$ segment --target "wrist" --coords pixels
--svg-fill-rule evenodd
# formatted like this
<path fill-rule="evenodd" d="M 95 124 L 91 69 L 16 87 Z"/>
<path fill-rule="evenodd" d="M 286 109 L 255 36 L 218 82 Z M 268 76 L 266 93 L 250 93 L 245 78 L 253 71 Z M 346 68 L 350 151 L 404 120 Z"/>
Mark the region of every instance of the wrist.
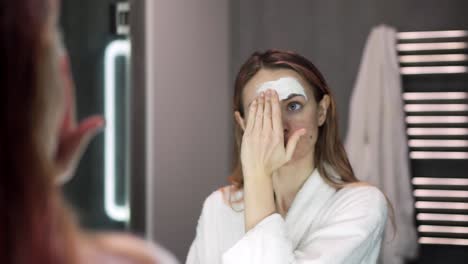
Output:
<path fill-rule="evenodd" d="M 264 168 L 254 167 L 244 167 L 243 165 L 242 170 L 243 174 L 245 179 L 249 178 L 254 179 L 262 179 L 270 177 L 271 179 L 271 174 L 267 172 Z"/>
<path fill-rule="evenodd" d="M 274 199 L 274 192 L 273 187 L 272 178 L 263 173 L 258 172 L 254 174 L 244 175 L 244 198 L 245 212 L 244 216 L 245 220 L 245 231 L 249 230 L 255 226 L 261 221 L 276 211 Z"/>

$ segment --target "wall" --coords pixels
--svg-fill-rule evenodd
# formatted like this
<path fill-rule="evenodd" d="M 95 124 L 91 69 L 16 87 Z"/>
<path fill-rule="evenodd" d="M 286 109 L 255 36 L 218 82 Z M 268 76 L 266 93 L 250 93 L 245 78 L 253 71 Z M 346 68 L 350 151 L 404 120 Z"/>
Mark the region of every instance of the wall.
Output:
<path fill-rule="evenodd" d="M 459 0 L 441 1 L 436 0 L 416 1 L 394 0 L 357 0 L 353 1 L 339 0 L 316 1 L 306 0 L 283 1 L 277 0 L 240 0 L 231 2 L 231 9 L 232 15 L 231 24 L 233 42 L 232 43 L 232 68 L 236 68 L 254 51 L 258 49 L 276 48 L 294 50 L 307 57 L 321 70 L 336 96 L 340 119 L 341 134 L 344 135 L 347 125 L 349 99 L 357 73 L 363 48 L 368 34 L 373 26 L 384 23 L 394 26 L 399 31 L 447 30 L 452 29 L 468 29 L 468 21 L 467 17 L 468 1 Z"/>
<path fill-rule="evenodd" d="M 148 91 L 149 150 L 148 203 L 147 226 L 149 234 L 177 255 L 183 262 L 195 234 L 195 229 L 204 199 L 219 187 L 226 184 L 231 162 L 231 128 L 232 116 L 230 112 L 231 92 L 228 78 L 229 66 L 229 15 L 228 2 L 224 0 L 198 0 L 192 1 L 170 0 L 147 0 L 146 5 L 146 84 Z"/>

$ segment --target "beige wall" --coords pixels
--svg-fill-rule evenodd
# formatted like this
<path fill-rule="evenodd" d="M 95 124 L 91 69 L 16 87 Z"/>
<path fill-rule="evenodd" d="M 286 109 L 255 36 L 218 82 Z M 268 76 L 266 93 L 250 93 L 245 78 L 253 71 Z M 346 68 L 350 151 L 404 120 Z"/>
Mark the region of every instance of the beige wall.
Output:
<path fill-rule="evenodd" d="M 146 77 L 149 131 L 147 195 L 148 199 L 147 227 L 149 234 L 177 255 L 184 262 L 189 247 L 195 235 L 195 228 L 204 198 L 219 187 L 226 184 L 231 162 L 231 137 L 232 133 L 231 94 L 229 79 L 229 13 L 227 0 L 146 0 Z"/>

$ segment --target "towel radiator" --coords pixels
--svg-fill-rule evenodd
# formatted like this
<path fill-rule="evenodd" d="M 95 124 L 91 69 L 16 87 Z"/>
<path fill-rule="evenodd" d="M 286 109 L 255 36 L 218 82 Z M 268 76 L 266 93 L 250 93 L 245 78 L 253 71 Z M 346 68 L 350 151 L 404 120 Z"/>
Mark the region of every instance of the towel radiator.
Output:
<path fill-rule="evenodd" d="M 443 31 L 401 32 L 397 34 L 397 48 L 403 84 L 403 96 L 406 118 L 409 152 L 412 169 L 416 214 L 420 244 L 468 246 L 468 31 L 460 30 Z"/>

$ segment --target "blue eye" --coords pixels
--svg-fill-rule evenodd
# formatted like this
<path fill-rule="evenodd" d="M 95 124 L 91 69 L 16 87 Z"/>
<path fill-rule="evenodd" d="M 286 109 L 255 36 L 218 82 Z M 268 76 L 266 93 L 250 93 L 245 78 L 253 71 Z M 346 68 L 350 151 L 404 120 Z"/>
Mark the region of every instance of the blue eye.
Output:
<path fill-rule="evenodd" d="M 289 111 L 297 111 L 301 109 L 302 108 L 302 104 L 301 104 L 297 102 L 293 102 L 289 103 L 287 107 Z"/>

